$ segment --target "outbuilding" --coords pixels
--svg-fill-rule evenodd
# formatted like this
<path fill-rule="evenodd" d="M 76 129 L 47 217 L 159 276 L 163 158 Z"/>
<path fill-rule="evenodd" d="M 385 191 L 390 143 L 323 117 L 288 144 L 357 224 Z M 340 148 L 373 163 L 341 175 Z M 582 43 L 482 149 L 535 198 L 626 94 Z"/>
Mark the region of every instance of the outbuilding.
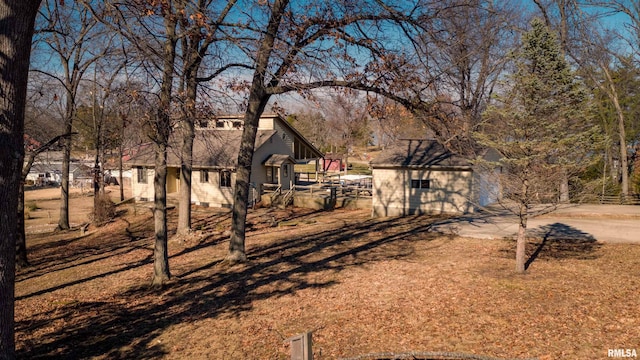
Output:
<path fill-rule="evenodd" d="M 460 214 L 474 211 L 474 171 L 471 162 L 465 158 L 453 153 L 434 140 L 410 139 L 398 140 L 395 145 L 384 150 L 381 154 L 371 161 L 373 180 L 373 194 L 372 213 L 374 217 L 387 216 L 398 216 L 428 213 L 443 213 Z"/>

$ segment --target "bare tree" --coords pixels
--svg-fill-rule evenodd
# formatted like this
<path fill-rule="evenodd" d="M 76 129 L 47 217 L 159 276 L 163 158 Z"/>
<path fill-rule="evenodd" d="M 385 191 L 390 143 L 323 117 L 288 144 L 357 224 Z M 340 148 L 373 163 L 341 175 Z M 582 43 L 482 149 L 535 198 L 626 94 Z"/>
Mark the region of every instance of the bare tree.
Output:
<path fill-rule="evenodd" d="M 266 29 L 257 37 L 245 36 L 252 41 L 239 41 L 251 58 L 254 70 L 248 90 L 243 132 L 239 154 L 232 212 L 232 225 L 228 259 L 233 262 L 246 260 L 245 245 L 245 225 L 249 190 L 250 172 L 258 121 L 272 96 L 292 91 L 304 93 L 319 87 L 336 86 L 367 90 L 374 88 L 376 84 L 389 85 L 392 81 L 387 75 L 394 69 L 407 63 L 402 56 L 395 55 L 381 43 L 392 44 L 385 42 L 382 35 L 386 25 L 392 26 L 406 17 L 403 13 L 411 13 L 416 10 L 405 7 L 395 7 L 383 2 L 362 3 L 349 0 L 326 2 L 322 1 L 306 4 L 290 4 L 288 0 L 276 0 L 272 3 L 261 4 L 257 9 L 267 14 L 251 19 L 258 24 L 250 24 L 249 29 Z M 363 49 L 362 56 L 356 59 L 349 47 Z M 393 90 L 377 88 L 380 93 L 389 94 Z M 402 89 L 403 85 L 397 84 L 396 89 Z M 412 76 L 407 82 L 415 79 L 419 76 Z M 268 19 L 262 24 L 261 19 Z"/>
<path fill-rule="evenodd" d="M 324 101 L 323 111 L 326 119 L 327 129 L 331 135 L 332 143 L 339 149 L 344 150 L 345 157 L 344 161 L 348 166 L 348 158 L 350 153 L 353 152 L 353 147 L 357 145 L 368 145 L 371 140 L 371 132 L 369 124 L 369 105 L 366 98 L 358 97 L 358 92 L 348 90 L 337 93 L 332 93 L 328 99 Z"/>
<path fill-rule="evenodd" d="M 178 16 L 182 10 L 183 2 L 161 1 L 159 7 L 149 4 L 149 9 L 156 11 L 163 18 L 164 41 L 162 41 L 161 78 L 158 96 L 158 109 L 154 121 L 149 123 L 147 129 L 147 135 L 153 142 L 155 156 L 154 195 L 154 221 L 155 233 L 153 286 L 161 286 L 169 280 L 171 276 L 169 268 L 167 243 L 168 237 L 167 230 L 166 191 L 167 165 L 167 149 L 171 128 L 171 108 L 176 50 L 178 39 L 176 32 Z"/>
<path fill-rule="evenodd" d="M 482 114 L 489 104 L 496 85 L 509 61 L 508 51 L 513 48 L 518 38 L 516 30 L 520 23 L 520 9 L 512 2 L 499 3 L 479 0 L 451 1 L 440 2 L 433 13 L 427 13 L 418 18 L 418 23 L 410 29 L 410 41 L 414 48 L 410 59 L 413 73 L 406 78 L 398 76 L 394 78 L 407 89 L 394 91 L 393 97 L 403 105 L 428 126 L 434 137 L 456 153 L 474 155 L 476 148 L 471 134 L 478 129 Z"/>
<path fill-rule="evenodd" d="M 239 153 L 234 194 L 234 202 L 232 210 L 232 225 L 228 259 L 232 261 L 246 261 L 245 244 L 246 218 L 247 214 L 251 165 L 253 157 L 254 146 L 259 118 L 263 112 L 272 94 L 268 93 L 265 85 L 268 73 L 268 65 L 273 52 L 281 22 L 290 0 L 274 0 L 265 32 L 259 45 L 255 60 L 255 69 L 251 86 L 249 90 L 249 97 L 244 120 L 244 126 Z"/>
<path fill-rule="evenodd" d="M 93 79 L 86 89 L 91 99 L 85 99 L 90 105 L 84 108 L 90 112 L 83 117 L 78 114 L 78 120 L 84 123 L 85 127 L 89 129 L 90 136 L 94 151 L 93 181 L 94 197 L 93 222 L 99 224 L 109 220 L 112 215 L 107 211 L 111 200 L 104 197 L 104 166 L 106 162 L 105 153 L 106 149 L 109 145 L 109 134 L 115 132 L 116 136 L 120 135 L 116 128 L 116 117 L 114 113 L 116 105 L 109 101 L 114 89 L 114 85 L 121 74 L 121 70 L 126 66 L 126 62 L 121 61 L 117 64 L 112 63 L 112 59 L 102 58 L 106 61 L 97 61 L 94 65 Z M 100 79 L 98 79 L 98 69 L 100 69 Z"/>
<path fill-rule="evenodd" d="M 191 228 L 191 189 L 193 140 L 195 136 L 195 122 L 198 115 L 196 106 L 199 82 L 212 80 L 226 69 L 238 65 L 232 64 L 223 65 L 206 77 L 199 77 L 201 66 L 210 47 L 223 38 L 219 36 L 221 25 L 237 1 L 230 0 L 218 15 L 211 8 L 215 2 L 211 0 L 205 1 L 192 1 L 185 3 L 185 11 L 179 23 L 182 31 L 180 38 L 182 54 L 182 64 L 181 83 L 179 91 L 183 96 L 181 101 L 183 116 L 180 125 L 182 144 L 181 154 L 180 189 L 180 195 L 177 234 L 187 234 Z"/>
<path fill-rule="evenodd" d="M 425 124 L 419 120 L 409 111 L 404 107 L 395 102 L 383 97 L 378 96 L 376 97 L 370 96 L 369 101 L 371 102 L 370 111 L 373 120 L 372 129 L 375 135 L 376 144 L 383 149 L 392 144 L 398 139 L 407 138 L 429 138 L 429 133 Z"/>
<path fill-rule="evenodd" d="M 171 0 L 149 1 L 144 0 L 135 2 L 106 1 L 95 5 L 88 1 L 83 1 L 86 7 L 107 26 L 122 37 L 127 43 L 128 49 L 125 55 L 139 63 L 140 76 L 145 76 L 158 88 L 148 95 L 154 98 L 155 113 L 145 116 L 147 121 L 143 121 L 143 132 L 152 143 L 154 154 L 154 229 L 155 227 L 153 286 L 161 286 L 171 278 L 169 267 L 167 242 L 168 238 L 167 223 L 167 151 L 176 113 L 171 109 L 176 99 L 174 85 L 178 64 L 178 43 L 182 35 L 179 32 L 179 25 L 187 21 L 187 0 Z"/>
<path fill-rule="evenodd" d="M 65 2 L 54 0 L 46 1 L 38 21 L 40 37 L 36 43 L 35 53 L 45 52 L 57 58 L 57 62 L 36 62 L 33 70 L 47 75 L 62 85 L 64 89 L 64 118 L 65 126 L 64 133 L 71 133 L 73 129 L 73 122 L 76 115 L 78 90 L 80 84 L 89 68 L 110 50 L 110 39 L 98 22 L 87 9 L 77 2 Z M 59 229 L 69 229 L 69 173 L 72 138 L 65 138 L 63 144 L 63 154 L 60 214 L 58 225 Z"/>
<path fill-rule="evenodd" d="M 5 150 L 0 151 L 0 228 L 0 359 L 15 359 L 14 317 L 15 291 L 15 249 L 18 197 L 21 172 L 24 155 L 23 141 L 25 106 L 32 37 L 35 19 L 40 4 L 40 0 L 7 0 L 0 3 L 0 51 L 3 55 L 0 61 L 0 90 L 3 95 L 0 99 L 0 140 Z"/>
<path fill-rule="evenodd" d="M 621 182 L 621 193 L 624 197 L 628 196 L 630 187 L 629 182 L 629 165 L 625 124 L 625 112 L 621 105 L 620 98 L 615 81 L 611 73 L 611 65 L 606 55 L 603 54 L 595 60 L 599 71 L 585 71 L 590 79 L 601 91 L 607 95 L 615 110 L 617 121 L 618 136 L 620 156 Z M 598 75 L 601 75 L 600 79 Z"/>
<path fill-rule="evenodd" d="M 25 214 L 25 208 L 24 195 L 26 179 L 32 167 L 37 156 L 43 152 L 48 150 L 59 142 L 63 138 L 71 137 L 73 133 L 55 136 L 39 146 L 34 146 L 31 144 L 25 144 L 25 159 L 21 172 L 21 179 L 19 189 L 19 194 L 17 211 L 18 213 L 17 224 L 16 247 L 16 265 L 18 269 L 29 266 L 26 243 L 25 224 L 24 218 Z"/>
<path fill-rule="evenodd" d="M 132 151 L 140 146 L 148 140 L 140 131 L 133 130 L 142 128 L 147 116 L 151 113 L 152 104 L 144 96 L 147 85 L 133 80 L 128 75 L 127 67 L 125 67 L 125 80 L 113 89 L 114 94 L 113 107 L 114 116 L 118 118 L 117 130 L 119 134 L 116 138 L 116 145 L 118 149 L 118 160 L 120 191 L 120 198 L 122 202 L 125 198 L 124 193 L 124 168 L 123 157 L 133 155 Z"/>
<path fill-rule="evenodd" d="M 39 77 L 34 73 L 31 78 L 30 85 L 28 92 L 26 112 L 24 123 L 24 143 L 25 155 L 24 162 L 21 173 L 21 179 L 19 191 L 19 195 L 16 243 L 16 265 L 18 269 L 29 266 L 26 243 L 25 228 L 25 211 L 24 194 L 27 176 L 38 156 L 44 152 L 56 147 L 59 140 L 66 135 L 52 135 L 59 134 L 62 128 L 62 124 L 58 124 L 56 115 L 48 110 L 52 104 L 50 99 L 45 99 L 44 93 L 48 91 L 48 84 L 42 81 L 43 77 Z M 70 133 L 65 136 L 71 136 Z"/>
<path fill-rule="evenodd" d="M 581 11 L 577 29 L 577 42 L 581 45 L 574 50 L 572 55 L 584 70 L 584 74 L 606 95 L 614 108 L 617 124 L 621 177 L 621 192 L 624 197 L 628 196 L 630 192 L 629 167 L 629 156 L 626 131 L 627 121 L 621 99 L 624 95 L 619 93 L 613 73 L 616 66 L 623 67 L 633 62 L 637 62 L 640 55 L 640 6 L 635 2 L 612 0 L 601 1 L 595 0 L 586 3 L 590 6 L 608 10 L 621 15 L 627 20 L 625 29 L 606 29 L 594 19 L 594 16 Z"/>
<path fill-rule="evenodd" d="M 326 118 L 320 112 L 320 108 L 316 111 L 303 110 L 294 114 L 289 115 L 287 119 L 299 132 L 315 146 L 322 151 L 327 151 L 330 147 L 330 143 Z"/>

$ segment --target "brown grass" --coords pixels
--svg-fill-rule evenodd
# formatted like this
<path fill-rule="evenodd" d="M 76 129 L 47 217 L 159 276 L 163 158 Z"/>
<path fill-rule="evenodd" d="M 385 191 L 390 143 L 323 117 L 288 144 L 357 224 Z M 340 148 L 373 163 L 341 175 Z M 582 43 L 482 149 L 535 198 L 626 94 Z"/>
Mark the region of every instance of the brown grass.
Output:
<path fill-rule="evenodd" d="M 380 352 L 447 351 L 502 357 L 538 357 L 544 359 L 607 359 L 607 348 L 640 348 L 640 245 L 605 245 L 551 241 L 543 244 L 525 276 L 513 274 L 513 242 L 446 237 L 429 231 L 430 224 L 441 219 L 424 216 L 388 219 L 370 219 L 367 211 L 312 212 L 307 210 L 270 211 L 262 208 L 250 214 L 247 242 L 249 262 L 232 266 L 223 261 L 227 248 L 228 213 L 201 209 L 194 214 L 194 236 L 170 240 L 172 282 L 162 290 L 149 289 L 152 266 L 152 223 L 149 211 L 129 214 L 80 238 L 79 231 L 30 235 L 28 241 L 32 267 L 18 274 L 16 294 L 17 343 L 20 358 L 173 359 L 290 359 L 286 338 L 312 329 L 315 359 L 333 359 Z M 542 242 L 532 240 L 529 248 L 531 255 Z M 289 226 L 271 227 L 272 222 L 286 221 Z M 176 213 L 170 212 L 171 229 L 175 227 Z"/>

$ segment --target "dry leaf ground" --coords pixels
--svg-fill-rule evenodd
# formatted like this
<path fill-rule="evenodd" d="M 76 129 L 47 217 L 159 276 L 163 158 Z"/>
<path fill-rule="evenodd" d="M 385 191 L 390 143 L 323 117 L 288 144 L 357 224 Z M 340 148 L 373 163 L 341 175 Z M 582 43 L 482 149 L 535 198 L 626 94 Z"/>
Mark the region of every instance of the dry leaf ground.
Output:
<path fill-rule="evenodd" d="M 514 275 L 514 244 L 510 241 L 448 237 L 429 231 L 433 222 L 442 218 L 423 216 L 372 220 L 368 211 L 315 212 L 301 209 L 277 210 L 259 209 L 250 213 L 247 239 L 248 263 L 232 265 L 225 262 L 229 215 L 216 209 L 196 209 L 193 235 L 187 238 L 172 238 L 170 245 L 172 280 L 162 291 L 149 289 L 152 266 L 152 225 L 150 211 L 123 208 L 119 219 L 99 229 L 91 227 L 83 238 L 78 231 L 32 234 L 28 238 L 32 267 L 19 272 L 16 287 L 16 327 L 19 358 L 172 359 L 290 359 L 287 337 L 312 329 L 315 359 L 336 359 L 383 352 L 440 351 L 476 354 L 503 358 L 592 359 L 607 358 L 607 349 L 630 348 L 640 352 L 640 245 L 605 245 L 576 239 L 544 243 L 531 238 L 529 254 L 539 250 L 526 275 Z M 176 215 L 170 211 L 170 228 L 175 228 Z"/>

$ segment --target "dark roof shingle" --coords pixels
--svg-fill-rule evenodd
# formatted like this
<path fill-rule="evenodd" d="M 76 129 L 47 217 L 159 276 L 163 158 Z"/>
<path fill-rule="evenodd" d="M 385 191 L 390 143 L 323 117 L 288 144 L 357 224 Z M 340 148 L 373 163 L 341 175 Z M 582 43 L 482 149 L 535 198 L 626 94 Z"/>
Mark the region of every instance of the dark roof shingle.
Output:
<path fill-rule="evenodd" d="M 468 159 L 453 153 L 437 142 L 433 140 L 400 140 L 393 146 L 386 149 L 378 156 L 371 161 L 372 168 L 395 167 L 401 167 L 424 168 L 434 167 L 447 168 L 471 168 L 471 164 Z"/>
<path fill-rule="evenodd" d="M 198 130 L 194 139 L 193 150 L 193 167 L 198 168 L 235 168 L 237 165 L 238 154 L 242 135 L 242 130 Z M 154 156 L 153 147 L 150 146 L 139 152 L 128 161 L 133 166 L 154 166 Z M 169 147 L 167 151 L 167 165 L 170 167 L 178 167 L 181 165 L 180 156 L 180 141 L 176 136 L 172 136 Z M 255 149 L 260 148 L 270 138 L 277 132 L 273 130 L 259 130 L 256 136 Z"/>

